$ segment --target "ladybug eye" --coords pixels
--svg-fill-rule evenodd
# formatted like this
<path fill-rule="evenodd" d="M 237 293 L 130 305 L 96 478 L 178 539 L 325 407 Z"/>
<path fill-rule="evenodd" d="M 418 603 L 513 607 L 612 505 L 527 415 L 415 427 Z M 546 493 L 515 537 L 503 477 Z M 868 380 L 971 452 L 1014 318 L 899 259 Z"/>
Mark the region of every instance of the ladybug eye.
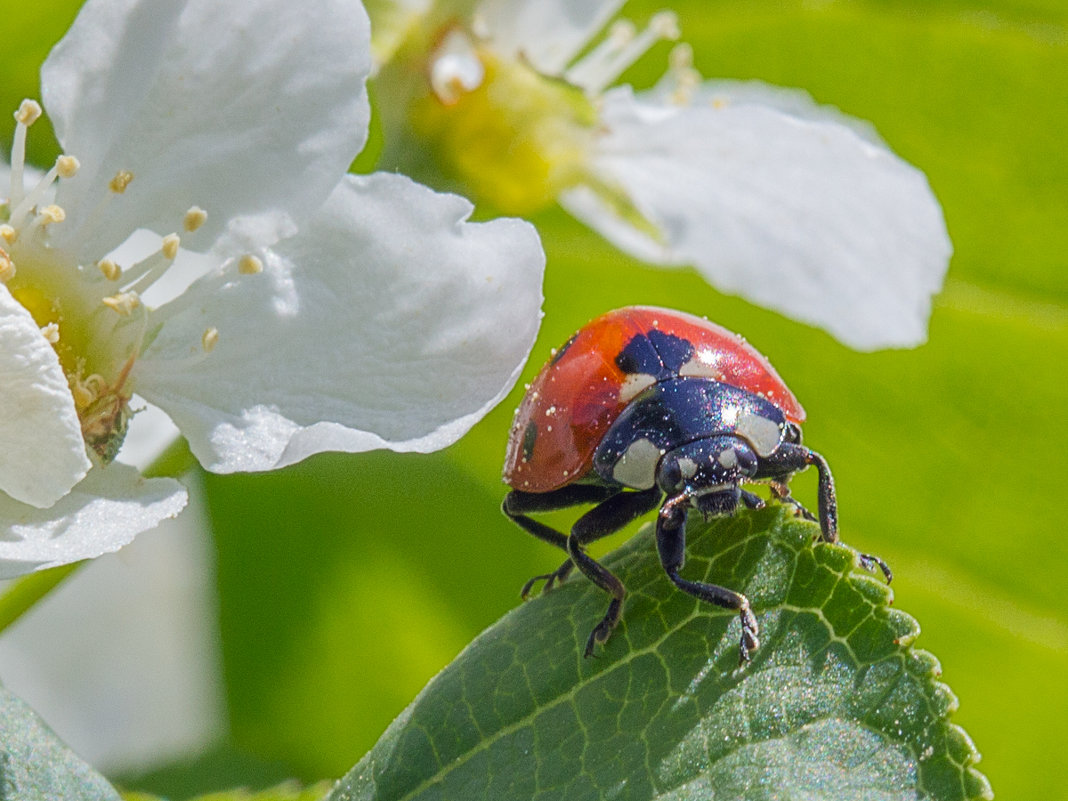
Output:
<path fill-rule="evenodd" d="M 658 471 L 657 482 L 661 489 L 667 493 L 674 493 L 680 490 L 684 483 L 681 468 L 677 459 L 672 456 L 663 460 Z"/>

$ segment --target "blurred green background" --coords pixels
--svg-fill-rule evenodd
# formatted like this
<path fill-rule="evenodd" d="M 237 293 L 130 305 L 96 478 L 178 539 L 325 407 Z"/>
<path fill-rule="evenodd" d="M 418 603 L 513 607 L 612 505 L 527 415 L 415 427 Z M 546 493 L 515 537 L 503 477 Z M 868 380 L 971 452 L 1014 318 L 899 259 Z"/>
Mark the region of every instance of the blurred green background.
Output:
<path fill-rule="evenodd" d="M 548 255 L 543 327 L 524 381 L 575 328 L 604 310 L 634 302 L 672 306 L 700 313 L 742 333 L 771 359 L 809 411 L 805 440 L 828 457 L 837 477 L 844 540 L 886 558 L 895 569 L 896 605 L 921 621 L 920 645 L 936 654 L 962 706 L 954 719 L 972 735 L 984 757 L 981 766 L 1000 798 L 1068 799 L 1061 773 L 1047 757 L 1068 742 L 1068 609 L 1063 596 L 1068 550 L 1060 520 L 1068 444 L 1063 417 L 1068 401 L 1068 154 L 1068 9 L 1062 0 L 869 0 L 865 2 L 676 0 L 685 38 L 694 45 L 696 66 L 708 77 L 754 78 L 807 89 L 817 99 L 872 122 L 896 152 L 925 171 L 945 211 L 955 250 L 946 286 L 936 302 L 928 345 L 913 351 L 856 354 L 823 334 L 714 291 L 690 271 L 661 271 L 629 260 L 558 210 L 536 217 Z M 525 578 L 556 566 L 560 557 L 501 517 L 500 462 L 520 388 L 461 442 L 441 455 L 325 455 L 275 474 L 205 478 L 217 551 L 220 621 L 232 740 L 216 758 L 243 757 L 231 775 L 252 782 L 288 772 L 308 780 L 339 775 L 356 761 L 425 682 L 483 628 L 514 605 Z M 23 96 L 38 96 L 37 66 L 77 12 L 78 2 L 58 1 L 7 7 L 0 108 L 14 109 Z M 659 78 L 669 49 L 663 44 L 626 76 L 640 88 Z M 195 772 L 165 772 L 144 781 L 147 790 L 211 784 Z M 634 0 L 624 10 L 639 22 L 668 3 Z M 47 165 L 56 151 L 32 136 L 30 158 Z M 814 476 L 795 481 L 798 498 L 814 501 Z M 0 141 L 10 142 L 11 118 L 2 116 Z"/>

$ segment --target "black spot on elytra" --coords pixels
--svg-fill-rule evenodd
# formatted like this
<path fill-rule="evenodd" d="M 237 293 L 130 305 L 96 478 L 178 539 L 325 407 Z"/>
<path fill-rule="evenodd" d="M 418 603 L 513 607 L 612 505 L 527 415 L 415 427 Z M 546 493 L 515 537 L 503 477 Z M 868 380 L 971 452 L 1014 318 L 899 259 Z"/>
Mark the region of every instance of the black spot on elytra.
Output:
<path fill-rule="evenodd" d="M 548 365 L 555 365 L 560 360 L 575 341 L 579 333 L 575 333 L 553 354 Z"/>
<path fill-rule="evenodd" d="M 528 461 L 532 458 L 537 436 L 537 425 L 532 421 L 528 423 L 524 432 L 522 444 L 523 461 Z"/>
<path fill-rule="evenodd" d="M 653 376 L 657 381 L 677 375 L 682 366 L 693 356 L 694 349 L 691 343 L 684 339 L 653 329 L 646 334 L 640 334 L 633 337 L 615 358 L 616 365 L 626 374 L 644 374 Z"/>

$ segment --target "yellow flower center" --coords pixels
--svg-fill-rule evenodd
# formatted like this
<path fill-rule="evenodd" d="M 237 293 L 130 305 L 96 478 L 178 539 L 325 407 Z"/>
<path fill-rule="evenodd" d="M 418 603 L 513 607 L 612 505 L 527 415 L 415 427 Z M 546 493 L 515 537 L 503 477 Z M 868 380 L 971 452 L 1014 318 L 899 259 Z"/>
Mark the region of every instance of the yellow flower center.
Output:
<path fill-rule="evenodd" d="M 559 193 L 583 180 L 597 116 L 593 105 L 582 90 L 563 80 L 543 75 L 522 61 L 502 60 L 484 47 L 474 47 L 461 32 L 448 35 L 431 64 L 431 92 L 420 98 L 411 106 L 410 121 L 414 133 L 430 145 L 445 172 L 462 183 L 480 199 L 487 201 L 506 214 L 526 215 L 551 204 Z"/>

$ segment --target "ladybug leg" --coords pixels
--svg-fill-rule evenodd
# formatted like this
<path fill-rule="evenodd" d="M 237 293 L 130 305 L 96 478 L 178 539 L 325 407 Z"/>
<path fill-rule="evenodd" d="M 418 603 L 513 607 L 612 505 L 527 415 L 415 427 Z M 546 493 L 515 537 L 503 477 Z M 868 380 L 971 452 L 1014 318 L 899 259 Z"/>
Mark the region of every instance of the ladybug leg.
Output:
<path fill-rule="evenodd" d="M 779 448 L 774 455 L 765 460 L 777 468 L 787 470 L 787 474 L 813 465 L 817 468 L 819 484 L 819 520 L 821 531 L 821 540 L 834 543 L 839 541 L 837 508 L 834 482 L 828 465 L 823 456 L 802 446 L 784 443 Z M 859 553 L 859 561 L 864 568 L 873 572 L 876 566 L 880 569 L 889 584 L 894 574 L 884 560 L 871 554 Z M 783 499 L 802 507 L 788 495 Z"/>
<path fill-rule="evenodd" d="M 740 490 L 740 498 L 747 508 L 755 510 L 763 509 L 765 506 L 765 501 L 754 493 L 744 490 Z"/>
<path fill-rule="evenodd" d="M 577 505 L 601 502 L 620 492 L 618 488 L 585 484 L 573 484 L 548 493 L 530 493 L 514 490 L 505 497 L 502 506 L 503 513 L 530 534 L 563 550 L 568 551 L 568 536 L 527 516 L 527 513 L 537 513 L 557 510 Z M 569 557 L 562 566 L 553 572 L 532 577 L 521 590 L 521 597 L 526 599 L 537 581 L 546 581 L 544 589 L 548 590 L 556 583 L 563 580 L 570 572 L 572 565 Z"/>
<path fill-rule="evenodd" d="M 834 482 L 829 466 L 823 456 L 803 446 L 783 442 L 772 455 L 763 458 L 758 477 L 771 477 L 784 485 L 791 474 L 804 469 L 809 466 L 816 466 L 818 474 L 818 489 L 819 519 L 822 541 L 834 543 L 838 541 L 838 515 Z M 785 497 L 772 481 L 772 489 L 781 500 L 792 503 L 802 510 L 802 515 L 808 517 L 812 515 L 790 496 L 787 489 Z"/>
<path fill-rule="evenodd" d="M 812 522 L 818 522 L 818 518 L 814 515 L 796 499 L 791 495 L 788 484 L 781 481 L 769 480 L 769 486 L 774 496 L 781 502 L 790 504 L 795 507 L 795 515 L 803 518 Z"/>
<path fill-rule="evenodd" d="M 596 644 L 605 642 L 619 622 L 625 591 L 624 585 L 617 577 L 585 553 L 584 545 L 614 533 L 659 504 L 662 494 L 657 486 L 650 489 L 636 492 L 622 492 L 609 498 L 585 514 L 575 523 L 567 540 L 570 561 L 561 566 L 557 573 L 566 576 L 573 564 L 597 586 L 612 596 L 608 609 L 602 619 L 589 635 L 583 655 L 587 657 L 592 655 Z"/>
<path fill-rule="evenodd" d="M 582 546 L 614 533 L 634 520 L 655 508 L 660 500 L 661 492 L 654 488 L 643 492 L 622 492 L 609 498 L 579 519 L 574 526 L 572 532 Z M 536 581 L 545 580 L 543 592 L 564 581 L 570 574 L 575 565 L 574 561 L 569 557 L 557 570 L 552 573 L 535 576 L 525 585 L 521 594 L 525 598 Z M 565 549 L 569 549 L 565 541 Z"/>
<path fill-rule="evenodd" d="M 657 519 L 656 534 L 658 550 L 663 568 L 673 583 L 683 591 L 699 599 L 727 609 L 738 611 L 742 630 L 739 648 L 739 665 L 750 661 L 750 653 L 759 648 L 759 627 L 748 600 L 744 595 L 716 585 L 690 581 L 683 578 L 678 573 L 685 560 L 685 529 L 688 499 L 683 496 L 675 496 L 666 501 Z"/>
<path fill-rule="evenodd" d="M 859 560 L 862 566 L 870 572 L 874 572 L 877 566 L 885 577 L 887 584 L 892 582 L 893 574 L 888 564 L 881 558 L 872 554 L 860 553 Z"/>

